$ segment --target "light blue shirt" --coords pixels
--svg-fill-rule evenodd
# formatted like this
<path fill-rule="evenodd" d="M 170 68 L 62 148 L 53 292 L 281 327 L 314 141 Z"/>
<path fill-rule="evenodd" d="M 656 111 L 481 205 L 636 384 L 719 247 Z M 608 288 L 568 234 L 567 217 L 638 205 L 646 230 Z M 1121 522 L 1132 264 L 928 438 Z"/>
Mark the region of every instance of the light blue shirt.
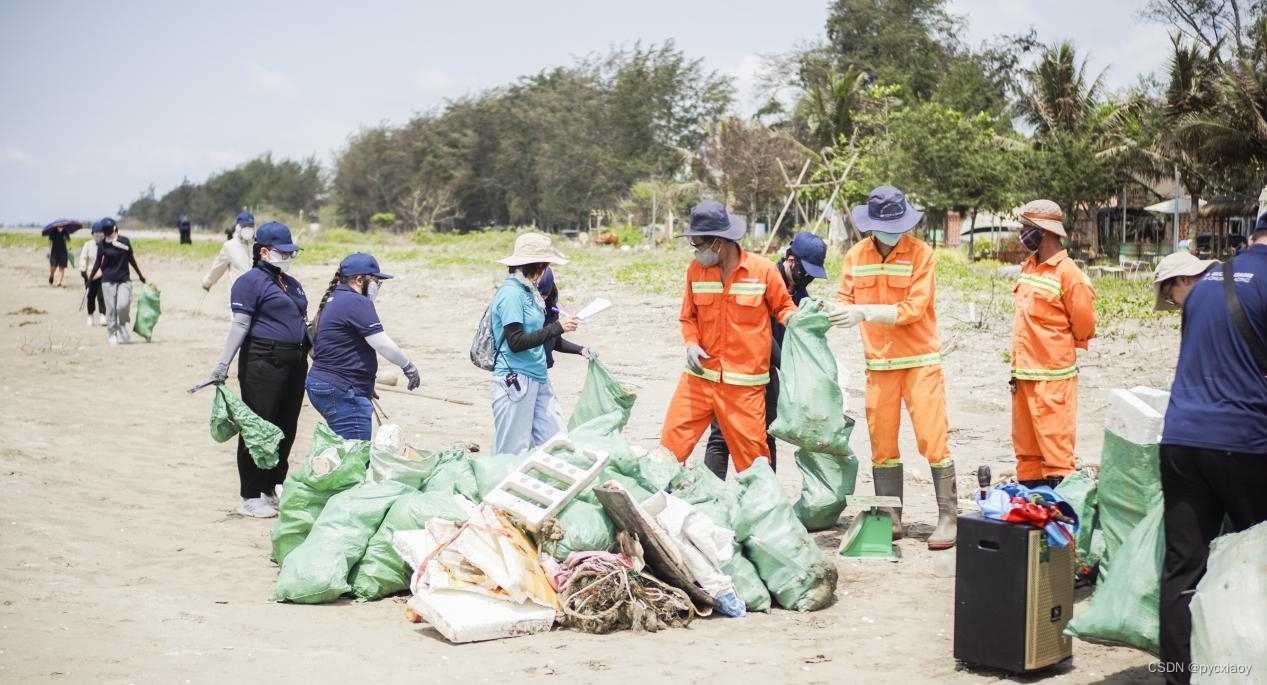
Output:
<path fill-rule="evenodd" d="M 491 307 L 491 328 L 495 343 L 500 351 L 493 372 L 494 376 L 504 376 L 512 372 L 530 377 L 543 383 L 547 381 L 547 367 L 544 347 L 540 345 L 518 352 L 512 352 L 505 338 L 505 325 L 517 323 L 522 324 L 524 333 L 531 333 L 544 328 L 545 312 L 536 303 L 532 294 L 521 282 L 509 276 L 496 292 Z"/>

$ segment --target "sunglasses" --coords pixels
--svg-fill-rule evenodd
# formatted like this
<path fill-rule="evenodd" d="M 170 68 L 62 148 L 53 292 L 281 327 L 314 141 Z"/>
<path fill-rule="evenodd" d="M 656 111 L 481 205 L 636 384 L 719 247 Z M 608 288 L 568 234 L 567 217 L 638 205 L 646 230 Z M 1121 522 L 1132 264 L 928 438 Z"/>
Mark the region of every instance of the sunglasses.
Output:
<path fill-rule="evenodd" d="M 706 241 L 697 242 L 693 240 L 690 241 L 690 245 L 697 251 L 702 250 L 708 246 L 712 245 L 715 241 L 715 239 L 705 240 Z"/>

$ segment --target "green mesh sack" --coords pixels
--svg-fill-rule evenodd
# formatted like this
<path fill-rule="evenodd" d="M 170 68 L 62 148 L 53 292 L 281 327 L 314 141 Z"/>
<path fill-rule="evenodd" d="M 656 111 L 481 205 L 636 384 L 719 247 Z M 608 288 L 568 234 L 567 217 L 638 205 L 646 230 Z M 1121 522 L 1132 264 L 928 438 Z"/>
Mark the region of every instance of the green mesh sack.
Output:
<path fill-rule="evenodd" d="M 503 454 L 469 457 L 467 460 L 477 488 L 477 501 L 481 501 L 512 472 L 525 462 L 532 451 L 519 454 Z"/>
<path fill-rule="evenodd" d="M 1087 609 L 1075 615 L 1066 627 L 1065 633 L 1085 641 L 1110 645 L 1122 645 L 1142 650 L 1155 656 L 1159 655 L 1159 604 L 1160 580 L 1165 550 L 1163 520 L 1164 506 L 1158 502 L 1118 549 L 1113 562 L 1113 573 L 1098 584 Z"/>
<path fill-rule="evenodd" d="M 825 555 L 795 515 L 766 459 L 758 458 L 751 467 L 738 474 L 741 491 L 736 512 L 735 530 L 747 557 L 754 565 L 761 579 L 777 603 L 784 608 L 799 611 L 813 611 L 825 608 L 833 602 L 838 575 L 834 562 Z"/>
<path fill-rule="evenodd" d="M 845 456 L 813 452 L 799 448 L 795 454 L 795 462 L 802 476 L 800 498 L 792 505 L 796 516 L 809 531 L 825 530 L 834 527 L 847 503 L 847 496 L 853 494 L 858 470 L 858 459 L 852 454 Z M 850 430 L 854 423 L 850 420 Z"/>
<path fill-rule="evenodd" d="M 1097 492 L 1097 528 L 1104 532 L 1104 552 L 1099 564 L 1101 580 L 1113 573 L 1113 558 L 1119 548 L 1148 513 L 1162 500 L 1159 463 L 1159 448 L 1157 444 L 1142 445 L 1131 442 L 1109 430 L 1105 430 Z"/>
<path fill-rule="evenodd" d="M 153 330 L 161 315 L 161 294 L 159 289 L 151 283 L 144 283 L 142 287 L 138 300 L 136 316 L 132 330 L 149 342 L 152 338 Z"/>
<path fill-rule="evenodd" d="M 1099 551 L 1093 543 L 1098 522 L 1097 517 L 1098 490 L 1096 481 L 1083 470 L 1078 470 L 1065 477 L 1054 491 L 1071 505 L 1078 516 L 1079 527 L 1075 541 L 1076 554 L 1087 567 L 1089 572 L 1094 573 L 1099 561 Z M 1074 559 L 1075 573 L 1080 573 L 1078 560 Z"/>
<path fill-rule="evenodd" d="M 540 549 L 559 561 L 565 560 L 570 553 L 582 551 L 607 551 L 616 541 L 616 527 L 601 505 L 594 504 L 581 500 L 574 500 L 565 506 L 552 520 L 548 519 L 543 524 L 537 536 L 538 545 Z"/>
<path fill-rule="evenodd" d="M 459 494 L 474 502 L 481 501 L 478 484 L 471 466 L 471 461 L 461 447 L 455 447 L 438 453 L 437 465 L 428 477 L 424 480 L 420 489 L 423 492 L 433 492 Z"/>
<path fill-rule="evenodd" d="M 848 443 L 853 424 L 844 415 L 844 399 L 839 385 L 835 358 L 828 346 L 826 333 L 831 327 L 824 302 L 813 297 L 802 300 L 800 311 L 789 320 L 784 339 L 779 373 L 780 387 L 777 405 L 778 416 L 768 429 L 770 433 L 783 440 L 809 451 L 846 456 L 853 455 Z"/>
<path fill-rule="evenodd" d="M 395 481 L 384 481 L 375 483 L 365 483 L 336 494 L 330 498 L 304 541 L 284 558 L 271 600 L 311 604 L 331 602 L 352 590 L 350 579 L 352 568 L 362 557 L 371 538 L 379 528 L 389 509 L 400 496 L 416 491 L 408 485 Z"/>
<path fill-rule="evenodd" d="M 597 360 L 590 360 L 588 364 L 586 377 L 568 424 L 569 432 L 597 417 L 611 415 L 614 419 L 615 430 L 619 431 L 627 423 L 636 395 L 613 376 L 603 363 Z"/>
<path fill-rule="evenodd" d="M 431 519 L 439 518 L 460 523 L 466 521 L 467 515 L 453 494 L 410 492 L 399 497 L 391 506 L 378 529 L 370 539 L 364 554 L 354 570 L 351 586 L 354 595 L 360 600 L 374 600 L 408 589 L 412 571 L 391 545 L 396 531 L 423 529 Z"/>
<path fill-rule="evenodd" d="M 369 455 L 369 441 L 342 440 L 323 423 L 318 423 L 314 431 L 313 451 L 301 467 L 290 472 L 284 484 L 280 502 L 278 519 L 271 532 L 273 561 L 283 564 L 286 556 L 303 542 L 328 501 L 333 495 L 362 483 L 365 479 Z"/>
<path fill-rule="evenodd" d="M 284 435 L 280 428 L 255 414 L 248 406 L 222 383 L 216 385 L 216 393 L 213 400 L 209 424 L 211 437 L 218 442 L 224 442 L 240 433 L 251 457 L 256 466 L 262 469 L 273 469 L 279 462 L 278 446 Z"/>

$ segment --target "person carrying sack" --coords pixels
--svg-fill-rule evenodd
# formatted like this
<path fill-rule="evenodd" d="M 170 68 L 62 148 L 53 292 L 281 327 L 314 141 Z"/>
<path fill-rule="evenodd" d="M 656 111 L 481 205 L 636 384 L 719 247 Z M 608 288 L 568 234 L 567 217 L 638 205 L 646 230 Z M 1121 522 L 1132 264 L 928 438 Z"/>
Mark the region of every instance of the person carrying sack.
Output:
<path fill-rule="evenodd" d="M 276 488 L 284 482 L 288 471 L 288 458 L 295 438 L 298 420 L 304 397 L 308 347 L 306 314 L 308 301 L 301 284 L 288 273 L 299 246 L 294 244 L 288 227 L 278 222 L 270 222 L 259 228 L 255 239 L 254 266 L 233 283 L 231 294 L 233 318 L 221 357 L 211 374 L 209 383 L 222 383 L 227 380 L 230 363 L 239 352 L 238 375 L 241 398 L 256 415 L 281 429 L 284 435 L 278 446 L 278 464 L 270 469 L 261 469 L 255 464 L 244 441 L 239 438 L 237 450 L 241 502 L 237 510 L 243 516 L 261 518 L 277 517 Z"/>
<path fill-rule="evenodd" d="M 880 186 L 870 191 L 867 203 L 852 208 L 852 219 L 860 231 L 871 235 L 855 244 L 845 255 L 838 300 L 828 312 L 834 326 L 847 327 L 859 325 L 866 359 L 866 388 L 865 411 L 872 452 L 875 495 L 903 497 L 904 474 L 898 439 L 903 403 L 910 417 L 919 451 L 930 464 L 938 512 L 937 525 L 927 541 L 929 550 L 954 548 L 957 537 L 957 493 L 954 464 L 948 444 L 948 423 L 939 336 L 935 308 L 935 256 L 930 246 L 909 233 L 922 221 L 923 212 L 910 206 L 903 192 L 892 186 Z M 893 538 L 904 536 L 900 507 L 891 509 Z"/>
<path fill-rule="evenodd" d="M 107 341 L 111 345 L 130 342 L 129 330 L 132 289 L 130 277 L 131 269 L 135 269 L 142 284 L 147 283 L 137 264 L 129 239 L 119 235 L 116 222 L 107 216 L 94 224 L 94 230 L 100 229 L 104 240 L 98 245 L 98 256 L 88 277 L 89 284 L 100 279 L 106 310 Z"/>

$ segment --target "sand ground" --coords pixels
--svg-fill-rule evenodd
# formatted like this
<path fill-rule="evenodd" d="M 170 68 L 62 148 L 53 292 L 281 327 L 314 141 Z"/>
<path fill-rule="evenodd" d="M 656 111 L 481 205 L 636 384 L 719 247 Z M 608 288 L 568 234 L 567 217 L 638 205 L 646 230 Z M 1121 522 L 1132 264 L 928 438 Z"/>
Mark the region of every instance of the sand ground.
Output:
<path fill-rule="evenodd" d="M 238 498 L 232 445 L 213 443 L 206 428 L 212 393 L 187 394 L 186 389 L 205 379 L 218 358 L 229 320 L 223 282 L 200 303 L 201 260 L 141 257 L 146 276 L 163 290 L 163 313 L 154 341 L 109 347 L 103 328 L 84 326 L 79 287 L 49 288 L 38 250 L 0 250 L 0 394 L 6 401 L 0 432 L 0 683 L 161 683 L 538 682 L 589 679 L 609 683 L 979 683 L 1043 679 L 957 668 L 952 656 L 954 552 L 929 553 L 923 543 L 936 519 L 929 471 L 905 425 L 907 516 L 913 536 L 899 543 L 900 563 L 841 560 L 836 605 L 809 615 L 780 610 L 741 619 L 714 618 L 663 633 L 596 636 L 565 630 L 505 641 L 452 646 L 431 629 L 403 620 L 403 599 L 306 607 L 268 602 L 277 570 L 268 558 L 270 522 L 232 514 Z M 486 374 L 468 363 L 465 351 L 499 269 L 423 269 L 421 264 L 392 263 L 383 268 L 402 276 L 384 288 L 378 305 L 386 328 L 423 370 L 423 396 L 384 391 L 382 406 L 419 447 L 440 448 L 458 442 L 492 443 Z M 675 297 L 630 294 L 603 277 L 574 277 L 565 283 L 564 300 L 576 309 L 598 295 L 617 304 L 569 338 L 597 346 L 616 375 L 637 386 L 639 396 L 627 434 L 632 443 L 651 448 L 682 364 Z M 1010 321 L 998 317 L 979 329 L 960 326 L 971 314 L 952 292 L 941 292 L 938 307 L 944 334 L 952 449 L 961 468 L 960 492 L 970 492 L 976 464 L 1011 469 L 1006 351 Z M 1137 385 L 1168 386 L 1179 332 L 1166 325 L 1139 335 L 1096 340 L 1081 360 L 1078 449 L 1082 462 L 1098 462 L 1108 390 Z M 1044 674 L 1059 683 L 1153 683 L 1146 653 L 1075 642 L 1073 665 Z M 862 404 L 861 350 L 856 331 L 837 331 L 830 338 L 844 368 L 850 413 L 859 419 L 852 444 L 863 462 L 858 492 L 871 492 Z M 583 383 L 584 362 L 564 354 L 551 375 L 567 408 Z M 294 270 L 316 300 L 335 266 L 301 261 Z M 317 413 L 305 405 L 292 465 L 304 459 Z M 786 444 L 780 478 L 793 498 L 800 484 Z M 837 528 L 814 536 L 833 553 L 851 510 Z"/>

